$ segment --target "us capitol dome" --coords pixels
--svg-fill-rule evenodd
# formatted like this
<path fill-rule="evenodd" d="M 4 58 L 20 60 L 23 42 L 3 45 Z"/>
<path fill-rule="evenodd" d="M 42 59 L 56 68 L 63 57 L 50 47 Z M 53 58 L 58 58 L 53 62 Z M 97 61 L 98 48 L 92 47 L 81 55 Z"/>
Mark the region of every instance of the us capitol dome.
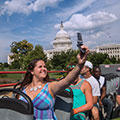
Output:
<path fill-rule="evenodd" d="M 44 50 L 44 51 L 47 55 L 48 59 L 50 59 L 55 53 L 59 53 L 63 51 L 65 52 L 70 49 L 72 49 L 72 42 L 71 42 L 69 34 L 64 30 L 63 22 L 61 22 L 60 29 L 60 31 L 56 33 L 56 35 L 53 41 L 53 49 L 49 50 Z"/>

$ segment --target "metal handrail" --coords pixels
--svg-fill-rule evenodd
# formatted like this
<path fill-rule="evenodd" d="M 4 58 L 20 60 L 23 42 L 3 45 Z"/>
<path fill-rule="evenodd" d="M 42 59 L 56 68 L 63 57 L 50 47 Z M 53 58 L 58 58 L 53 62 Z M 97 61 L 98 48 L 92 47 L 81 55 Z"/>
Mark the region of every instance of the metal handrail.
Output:
<path fill-rule="evenodd" d="M 25 74 L 27 72 L 25 71 L 0 71 L 0 74 Z M 63 73 L 68 71 L 48 71 L 48 73 L 54 73 L 63 72 Z"/>

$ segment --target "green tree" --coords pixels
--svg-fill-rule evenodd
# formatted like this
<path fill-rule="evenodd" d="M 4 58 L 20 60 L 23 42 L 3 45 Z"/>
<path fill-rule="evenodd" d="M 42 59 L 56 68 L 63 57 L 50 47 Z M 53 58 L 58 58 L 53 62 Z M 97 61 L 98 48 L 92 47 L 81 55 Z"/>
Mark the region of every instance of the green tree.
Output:
<path fill-rule="evenodd" d="M 117 63 L 117 61 L 115 57 L 113 56 L 114 57 L 110 58 L 111 63 L 113 64 Z"/>
<path fill-rule="evenodd" d="M 9 65 L 6 61 L 5 63 L 3 63 L 4 68 L 5 67 L 9 67 Z"/>
<path fill-rule="evenodd" d="M 52 59 L 51 60 L 51 68 L 54 69 L 60 70 L 65 69 L 68 64 L 72 62 L 76 62 L 75 63 L 77 62 L 76 57 L 76 56 L 78 52 L 74 50 L 68 50 L 67 52 L 61 51 L 63 52 L 54 54 Z"/>
<path fill-rule="evenodd" d="M 33 48 L 33 46 L 30 42 L 29 44 L 27 40 L 22 40 L 24 41 L 16 42 L 12 42 L 11 46 L 10 44 L 11 49 L 11 53 L 12 53 L 10 56 L 10 57 L 13 61 L 11 64 L 12 68 L 16 68 L 20 69 L 22 65 L 23 63 L 24 65 L 24 60 L 23 62 L 24 57 L 28 54 L 29 50 L 30 52 Z"/>
<path fill-rule="evenodd" d="M 4 68 L 3 64 L 4 63 L 0 62 L 0 70 L 3 70 Z"/>
<path fill-rule="evenodd" d="M 25 56 L 23 60 L 24 60 L 24 64 L 22 64 L 22 68 L 26 68 L 31 60 L 36 59 L 40 59 L 45 61 L 46 63 L 47 61 L 47 57 L 43 50 L 42 46 L 38 45 L 36 45 L 34 49 L 31 51 L 30 50 L 26 56 Z"/>
<path fill-rule="evenodd" d="M 117 59 L 116 64 L 120 64 L 120 59 Z"/>
<path fill-rule="evenodd" d="M 90 53 L 88 56 L 88 60 L 92 62 L 94 66 L 95 65 L 103 64 L 106 59 L 110 60 L 109 59 L 109 58 L 108 54 L 98 53 Z"/>
<path fill-rule="evenodd" d="M 112 63 L 109 59 L 105 59 L 103 63 L 104 64 L 112 64 Z"/>

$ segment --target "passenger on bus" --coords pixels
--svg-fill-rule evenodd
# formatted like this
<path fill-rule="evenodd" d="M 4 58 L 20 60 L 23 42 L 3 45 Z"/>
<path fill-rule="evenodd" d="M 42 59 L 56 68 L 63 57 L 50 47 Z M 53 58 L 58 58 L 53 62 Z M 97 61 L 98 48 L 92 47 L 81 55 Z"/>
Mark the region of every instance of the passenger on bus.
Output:
<path fill-rule="evenodd" d="M 31 61 L 29 65 L 28 64 L 28 68 L 24 78 L 20 87 L 20 89 L 30 97 L 33 103 L 34 111 L 34 119 L 37 120 L 47 119 L 52 120 L 57 120 L 56 116 L 55 115 L 53 107 L 54 107 L 55 100 L 55 96 L 61 91 L 67 88 L 76 78 L 79 74 L 84 65 L 85 62 L 88 54 L 89 53 L 89 49 L 84 45 L 83 44 L 82 48 L 86 49 L 86 53 L 84 55 L 80 54 L 77 55 L 78 63 L 74 69 L 63 79 L 59 81 L 49 82 L 49 79 L 47 70 L 45 62 L 42 60 L 35 60 Z M 24 100 L 21 96 L 20 99 L 22 99 Z"/>
<path fill-rule="evenodd" d="M 82 79 L 78 76 L 76 80 L 70 85 L 71 90 L 72 88 L 73 94 L 73 108 L 72 115 L 70 120 L 86 120 L 86 115 L 87 111 L 91 109 L 93 106 L 93 102 L 92 89 L 90 84 L 84 79 Z M 68 74 L 75 66 L 75 64 L 69 64 L 67 67 Z"/>
<path fill-rule="evenodd" d="M 98 106 L 97 107 L 98 96 L 100 96 L 100 90 L 98 81 L 92 76 L 91 72 L 93 68 L 93 66 L 91 62 L 90 61 L 86 61 L 84 65 L 84 66 L 81 71 L 81 75 L 89 82 L 92 88 L 93 101 L 93 105 L 94 104 L 92 109 L 91 110 L 91 119 L 96 120 L 100 120 Z"/>
<path fill-rule="evenodd" d="M 104 106 L 106 109 L 107 114 L 105 118 L 106 120 L 110 120 L 112 113 L 113 106 L 113 102 L 109 99 L 106 97 L 106 81 L 105 77 L 101 76 L 101 70 L 99 66 L 95 66 L 93 69 L 93 75 L 98 81 L 100 88 L 101 95 L 99 99 L 99 104 L 100 106 Z"/>

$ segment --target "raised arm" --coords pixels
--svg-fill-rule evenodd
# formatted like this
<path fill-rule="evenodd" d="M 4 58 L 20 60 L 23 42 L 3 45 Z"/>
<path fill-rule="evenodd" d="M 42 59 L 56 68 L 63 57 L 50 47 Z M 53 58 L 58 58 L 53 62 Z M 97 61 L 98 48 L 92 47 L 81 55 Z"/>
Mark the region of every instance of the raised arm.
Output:
<path fill-rule="evenodd" d="M 86 53 L 84 55 L 80 53 L 80 54 L 77 55 L 78 63 L 74 69 L 70 72 L 69 73 L 65 78 L 59 81 L 50 83 L 50 88 L 53 94 L 55 95 L 59 92 L 67 88 L 78 76 L 80 72 L 83 67 L 87 57 L 88 53 L 89 55 L 89 50 L 86 46 L 82 45 L 84 46 L 80 46 L 85 49 L 86 49 Z"/>

